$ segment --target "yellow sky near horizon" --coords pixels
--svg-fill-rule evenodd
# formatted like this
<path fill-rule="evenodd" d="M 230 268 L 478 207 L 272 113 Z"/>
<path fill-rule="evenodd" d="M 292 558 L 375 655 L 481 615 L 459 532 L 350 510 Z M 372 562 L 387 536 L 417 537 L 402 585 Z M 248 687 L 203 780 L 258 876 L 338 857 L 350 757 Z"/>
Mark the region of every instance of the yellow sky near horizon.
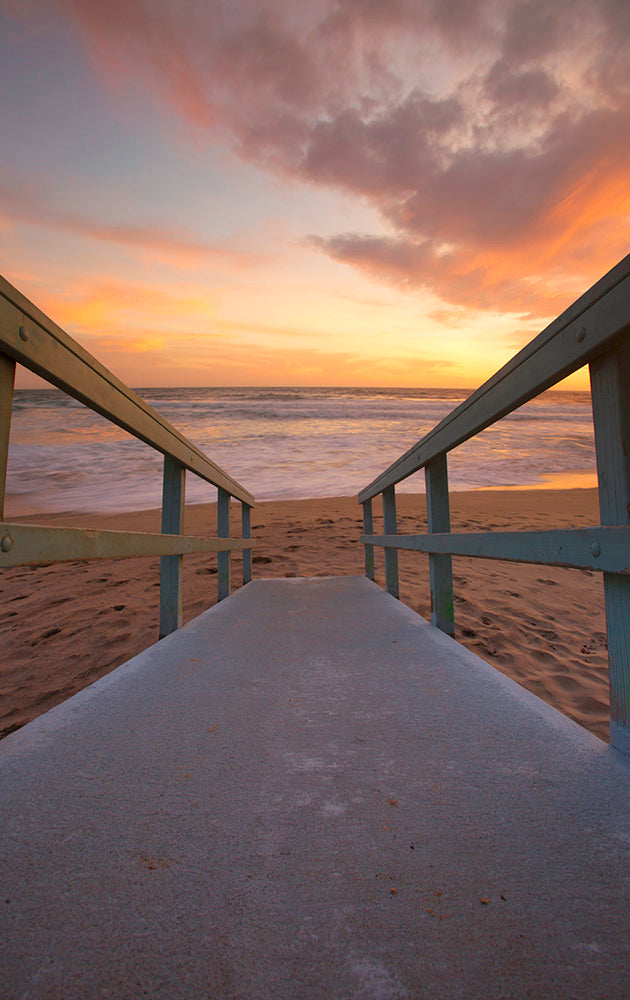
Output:
<path fill-rule="evenodd" d="M 624 3 L 580 1 L 580 17 L 567 22 L 568 1 L 509 0 L 500 11 L 487 0 L 473 0 L 464 19 L 426 2 L 366 6 L 335 0 L 264 3 L 236 0 L 229 8 L 156 0 L 149 13 L 141 0 L 106 7 L 96 0 L 49 0 L 19 4 L 0 0 L 0 64 L 7 82 L 1 105 L 11 139 L 0 167 L 0 272 L 129 385 L 303 385 L 475 387 L 489 377 L 625 254 L 630 213 L 630 183 L 624 166 L 630 153 L 630 106 L 625 55 L 630 29 Z M 588 388 L 587 372 L 574 374 L 566 387 Z M 20 370 L 18 387 L 38 382 Z"/>

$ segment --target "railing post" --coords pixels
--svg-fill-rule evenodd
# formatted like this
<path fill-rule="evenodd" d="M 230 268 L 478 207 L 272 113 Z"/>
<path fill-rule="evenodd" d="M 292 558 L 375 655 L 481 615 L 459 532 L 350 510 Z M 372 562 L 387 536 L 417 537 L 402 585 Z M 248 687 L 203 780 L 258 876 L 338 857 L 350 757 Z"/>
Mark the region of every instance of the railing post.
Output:
<path fill-rule="evenodd" d="M 219 538 L 230 538 L 230 494 L 219 486 L 218 491 L 217 518 L 217 533 Z M 218 552 L 218 602 L 230 595 L 231 585 L 231 555 L 230 551 Z"/>
<path fill-rule="evenodd" d="M 591 388 L 599 490 L 600 518 L 602 525 L 630 525 L 630 341 L 622 344 L 590 363 Z M 612 745 L 625 754 L 630 754 L 630 577 L 618 574 L 603 573 L 607 624 L 610 692 L 610 732 Z"/>
<path fill-rule="evenodd" d="M 4 518 L 4 509 L 6 490 L 6 479 L 9 443 L 15 375 L 15 361 L 0 353 L 0 520 Z"/>
<path fill-rule="evenodd" d="M 183 597 L 182 593 L 183 555 L 168 555 L 161 558 L 160 593 L 160 618 L 159 637 L 162 638 L 181 627 L 183 616 Z M 172 456 L 164 455 L 164 464 L 162 510 L 162 534 L 181 534 L 183 530 L 183 522 L 185 499 L 185 469 Z"/>
<path fill-rule="evenodd" d="M 385 563 L 386 589 L 388 593 L 397 598 L 399 597 L 398 556 L 397 548 L 385 548 Z M 397 535 L 395 489 L 393 485 L 386 488 L 382 493 L 383 501 L 384 535 Z"/>
<path fill-rule="evenodd" d="M 442 554 L 430 553 L 429 560 L 431 603 L 431 623 L 450 636 L 454 636 L 454 609 L 452 567 L 452 558 L 450 554 Z M 450 518 L 448 476 L 446 454 L 442 453 L 429 462 L 425 467 L 427 515 L 428 533 L 441 533 L 450 532 Z"/>
<path fill-rule="evenodd" d="M 364 532 L 367 536 L 373 534 L 373 524 L 372 499 L 370 498 L 362 504 L 363 508 L 363 520 Z M 364 544 L 365 558 L 365 574 L 370 580 L 374 581 L 375 577 L 374 564 L 374 545 Z"/>
<path fill-rule="evenodd" d="M 251 539 L 251 507 L 242 501 L 242 535 L 243 539 Z M 252 554 L 251 549 L 243 549 L 243 585 L 249 582 L 252 576 Z"/>

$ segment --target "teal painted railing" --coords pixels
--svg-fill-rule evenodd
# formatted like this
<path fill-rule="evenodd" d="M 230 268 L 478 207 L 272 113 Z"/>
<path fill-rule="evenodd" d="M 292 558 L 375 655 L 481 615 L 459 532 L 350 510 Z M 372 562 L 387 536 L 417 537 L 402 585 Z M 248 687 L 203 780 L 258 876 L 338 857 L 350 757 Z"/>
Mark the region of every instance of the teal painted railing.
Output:
<path fill-rule="evenodd" d="M 432 624 L 454 636 L 452 554 L 584 568 L 603 572 L 608 638 L 611 744 L 630 755 L 630 254 L 575 302 L 490 379 L 358 494 L 363 508 L 366 575 L 374 580 L 374 546 L 384 547 L 386 590 L 397 598 L 399 593 L 397 550 L 412 549 L 429 554 Z M 590 529 L 535 532 L 450 533 L 447 453 L 586 364 L 590 367 L 601 525 Z M 425 472 L 428 533 L 419 535 L 397 535 L 395 486 L 422 468 Z M 382 494 L 384 535 L 373 534 L 372 499 Z"/>
<path fill-rule="evenodd" d="M 183 555 L 198 552 L 218 552 L 218 600 L 230 595 L 230 554 L 237 549 L 243 551 L 243 583 L 251 579 L 251 511 L 255 498 L 93 357 L 10 284 L 0 276 L 0 568 L 45 562 L 152 555 L 161 555 L 160 600 L 160 638 L 179 628 L 182 622 L 182 585 Z M 10 428 L 16 363 L 19 363 L 163 454 L 162 534 L 101 531 L 14 524 L 3 521 Z M 188 470 L 218 488 L 216 537 L 195 537 L 183 534 L 185 477 Z M 240 538 L 230 538 L 230 498 L 240 501 L 242 510 L 242 533 Z"/>

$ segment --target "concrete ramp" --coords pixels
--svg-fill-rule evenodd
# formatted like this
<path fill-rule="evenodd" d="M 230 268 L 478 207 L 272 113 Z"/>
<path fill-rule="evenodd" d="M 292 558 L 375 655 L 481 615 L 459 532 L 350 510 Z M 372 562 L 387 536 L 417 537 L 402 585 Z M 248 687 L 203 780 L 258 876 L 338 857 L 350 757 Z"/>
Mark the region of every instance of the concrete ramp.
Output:
<path fill-rule="evenodd" d="M 130 662 L 0 743 L 1 806 L 3 815 L 0 952 L 3 998 L 64 1000 L 106 998 L 274 998 L 347 998 L 383 1000 L 429 998 L 628 998 L 630 963 L 630 762 L 478 659 L 364 578 L 255 581 Z"/>

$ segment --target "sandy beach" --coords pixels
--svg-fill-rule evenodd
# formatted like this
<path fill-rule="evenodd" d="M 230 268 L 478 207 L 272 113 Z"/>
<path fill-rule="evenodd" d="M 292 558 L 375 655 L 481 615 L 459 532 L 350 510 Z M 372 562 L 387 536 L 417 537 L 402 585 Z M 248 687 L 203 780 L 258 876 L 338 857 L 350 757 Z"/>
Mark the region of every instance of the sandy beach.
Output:
<path fill-rule="evenodd" d="M 0 574 L 0 626 L 3 654 L 0 670 L 0 734 L 7 734 L 126 661 L 157 640 L 159 559 L 143 558 L 14 568 Z M 456 638 L 487 661 L 603 739 L 608 740 L 608 692 L 605 617 L 601 575 L 586 571 L 474 559 L 454 558 Z M 253 557 L 253 577 L 351 575 L 363 573 L 364 557 L 358 538 L 362 530 L 361 509 L 354 497 L 261 503 L 252 512 L 253 534 L 257 541 Z M 452 494 L 452 530 L 519 530 L 585 526 L 599 523 L 596 489 L 481 491 Z M 184 618 L 189 620 L 216 601 L 216 557 L 195 554 L 184 560 Z M 12 517 L 16 521 L 158 532 L 160 511 L 113 514 Z M 425 617 L 429 614 L 428 558 L 420 553 L 399 552 L 401 599 Z M 402 495 L 398 499 L 399 531 L 406 534 L 426 529 L 425 496 Z M 192 534 L 215 534 L 216 510 L 213 504 L 187 507 L 185 531 Z M 241 557 L 232 556 L 233 589 L 241 584 Z M 383 551 L 376 550 L 376 582 L 384 584 Z M 240 534 L 240 505 L 234 505 L 232 535 Z M 375 531 L 383 526 L 375 503 Z"/>

